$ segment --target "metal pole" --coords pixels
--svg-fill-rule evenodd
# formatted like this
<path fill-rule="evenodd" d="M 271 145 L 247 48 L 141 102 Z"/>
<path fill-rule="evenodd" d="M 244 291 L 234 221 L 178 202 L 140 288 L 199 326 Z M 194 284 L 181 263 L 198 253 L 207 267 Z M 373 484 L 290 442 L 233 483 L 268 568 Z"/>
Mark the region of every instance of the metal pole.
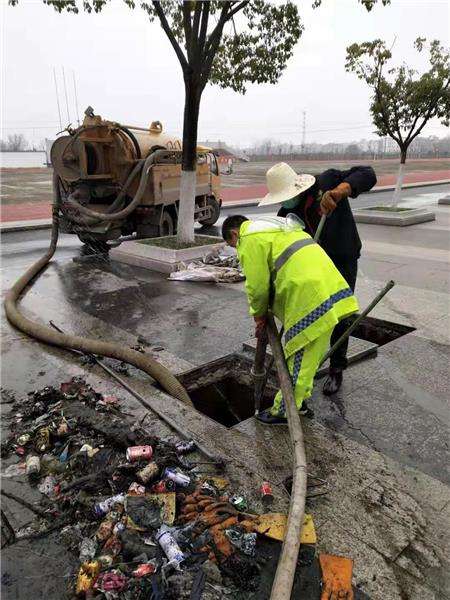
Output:
<path fill-rule="evenodd" d="M 395 284 L 394 280 L 390 280 L 360 315 L 353 321 L 351 325 L 332 346 L 320 361 L 319 368 L 324 364 L 333 353 L 350 335 L 359 324 L 372 310 L 380 301 L 392 288 Z"/>
<path fill-rule="evenodd" d="M 60 104 L 59 99 L 58 89 L 57 85 L 56 70 L 54 66 L 53 71 L 54 79 L 56 94 L 56 96 L 58 111 L 60 126 L 60 130 L 62 130 L 62 121 Z"/>
<path fill-rule="evenodd" d="M 320 221 L 317 228 L 313 240 L 318 243 L 323 228 L 326 221 L 327 215 L 325 214 L 324 213 L 321 217 Z"/>
<path fill-rule="evenodd" d="M 79 111 L 78 101 L 77 90 L 75 75 L 75 71 L 72 71 L 73 81 L 74 94 L 75 104 L 76 115 L 78 126 L 80 126 Z"/>
<path fill-rule="evenodd" d="M 69 106 L 68 99 L 66 83 L 64 67 L 62 67 L 63 82 L 64 88 L 65 98 L 66 102 L 66 106 L 68 122 L 70 123 L 71 122 L 69 110 Z"/>

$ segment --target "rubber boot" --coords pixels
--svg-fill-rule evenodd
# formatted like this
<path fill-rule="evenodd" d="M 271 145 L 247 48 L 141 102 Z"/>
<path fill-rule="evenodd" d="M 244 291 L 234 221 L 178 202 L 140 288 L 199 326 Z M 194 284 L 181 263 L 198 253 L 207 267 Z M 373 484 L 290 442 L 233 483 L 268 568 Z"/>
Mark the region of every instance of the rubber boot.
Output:
<path fill-rule="evenodd" d="M 335 394 L 340 388 L 342 384 L 343 378 L 343 373 L 341 369 L 330 368 L 328 376 L 323 386 L 323 393 L 328 396 Z"/>

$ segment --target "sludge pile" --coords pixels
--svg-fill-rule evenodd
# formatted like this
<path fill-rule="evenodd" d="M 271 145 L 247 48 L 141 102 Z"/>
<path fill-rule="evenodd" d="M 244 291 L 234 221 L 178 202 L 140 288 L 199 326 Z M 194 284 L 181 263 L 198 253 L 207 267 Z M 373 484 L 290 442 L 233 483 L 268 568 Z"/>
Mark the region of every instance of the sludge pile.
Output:
<path fill-rule="evenodd" d="M 230 496 L 228 481 L 215 475 L 200 475 L 199 467 L 185 456 L 196 448 L 193 442 L 166 440 L 153 436 L 139 426 L 130 427 L 121 414 L 116 397 L 100 395 L 78 377 L 56 389 L 48 387 L 29 395 L 29 399 L 14 406 L 10 438 L 2 447 L 3 457 L 16 453 L 23 461 L 6 468 L 5 476 L 25 474 L 42 495 L 38 516 L 32 524 L 16 534 L 17 538 L 44 536 L 50 531 L 59 531 L 63 542 L 69 550 L 79 556 L 80 565 L 68 590 L 68 597 L 137 599 L 160 598 L 236 598 L 258 588 L 261 567 L 265 560 L 264 552 L 258 548 L 256 515 L 247 514 L 243 498 Z"/>

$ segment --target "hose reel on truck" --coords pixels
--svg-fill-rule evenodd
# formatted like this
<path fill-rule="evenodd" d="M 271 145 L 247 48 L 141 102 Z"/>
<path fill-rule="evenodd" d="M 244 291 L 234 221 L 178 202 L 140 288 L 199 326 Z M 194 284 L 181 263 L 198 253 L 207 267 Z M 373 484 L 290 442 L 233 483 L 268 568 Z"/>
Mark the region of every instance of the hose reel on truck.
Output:
<path fill-rule="evenodd" d="M 59 180 L 61 199 L 61 231 L 78 235 L 82 242 L 105 243 L 125 235 L 136 234 L 137 238 L 171 235 L 176 232 L 180 189 L 181 165 L 181 143 L 179 139 L 164 133 L 160 121 L 155 121 L 147 128 L 135 127 L 104 120 L 88 107 L 82 126 L 55 140 L 51 150 L 51 162 Z M 221 203 L 220 194 L 220 178 L 216 158 L 209 149 L 198 147 L 195 219 L 203 225 L 213 225 L 219 217 Z"/>

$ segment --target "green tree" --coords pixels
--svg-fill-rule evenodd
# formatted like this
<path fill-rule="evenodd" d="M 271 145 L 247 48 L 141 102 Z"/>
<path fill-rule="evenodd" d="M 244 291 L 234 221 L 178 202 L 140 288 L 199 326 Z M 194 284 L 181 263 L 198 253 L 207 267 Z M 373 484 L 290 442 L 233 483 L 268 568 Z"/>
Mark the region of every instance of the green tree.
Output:
<path fill-rule="evenodd" d="M 347 48 L 346 70 L 354 73 L 368 84 L 372 92 L 370 110 L 378 136 L 389 136 L 398 144 L 400 152 L 400 162 L 396 186 L 392 205 L 397 206 L 400 197 L 405 164 L 409 146 L 430 120 L 436 118 L 441 120 L 442 124 L 448 126 L 450 119 L 450 53 L 437 39 L 427 43 L 425 38 L 417 38 L 413 44 L 420 54 L 427 47 L 429 54 L 428 70 L 420 74 L 404 64 L 397 67 L 390 66 L 392 53 L 381 39 L 359 44 L 355 43 Z"/>

